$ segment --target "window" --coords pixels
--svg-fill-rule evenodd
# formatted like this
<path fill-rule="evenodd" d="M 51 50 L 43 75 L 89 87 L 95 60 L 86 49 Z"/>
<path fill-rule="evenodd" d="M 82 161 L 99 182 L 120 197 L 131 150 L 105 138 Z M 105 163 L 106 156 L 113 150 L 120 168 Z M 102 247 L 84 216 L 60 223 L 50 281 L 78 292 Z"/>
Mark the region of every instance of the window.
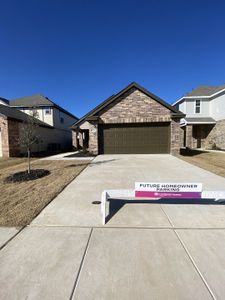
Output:
<path fill-rule="evenodd" d="M 63 125 L 64 121 L 64 118 L 62 117 L 60 117 L 60 121 Z"/>
<path fill-rule="evenodd" d="M 46 115 L 50 115 L 51 113 L 51 109 L 52 108 L 49 107 L 45 108 L 45 113 Z"/>
<path fill-rule="evenodd" d="M 196 100 L 195 103 L 195 113 L 200 113 L 201 100 L 200 102 L 200 100 Z"/>

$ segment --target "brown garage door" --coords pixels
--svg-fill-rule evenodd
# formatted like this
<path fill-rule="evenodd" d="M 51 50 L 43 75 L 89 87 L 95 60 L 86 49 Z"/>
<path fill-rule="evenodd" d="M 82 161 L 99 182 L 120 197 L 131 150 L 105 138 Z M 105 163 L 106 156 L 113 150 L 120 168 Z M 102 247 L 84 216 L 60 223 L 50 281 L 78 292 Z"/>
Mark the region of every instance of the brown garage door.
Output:
<path fill-rule="evenodd" d="M 106 154 L 147 154 L 166 153 L 170 152 L 170 123 L 153 123 L 151 124 L 114 124 L 100 125 L 99 130 L 99 152 Z"/>

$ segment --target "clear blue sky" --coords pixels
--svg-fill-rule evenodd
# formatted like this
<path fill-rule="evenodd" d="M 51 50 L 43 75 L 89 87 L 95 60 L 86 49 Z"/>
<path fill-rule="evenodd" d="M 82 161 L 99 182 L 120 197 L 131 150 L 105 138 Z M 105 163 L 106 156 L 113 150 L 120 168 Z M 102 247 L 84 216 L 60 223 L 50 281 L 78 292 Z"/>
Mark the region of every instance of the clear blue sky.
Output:
<path fill-rule="evenodd" d="M 188 91 L 201 84 L 218 85 L 225 83 L 225 0 L 207 0 L 124 0 L 103 1 L 93 0 L 6 0 L 0 0 L 0 96 L 10 99 L 39 93 L 47 96 L 76 115 L 81 116 L 112 94 L 117 92 L 131 82 L 135 81 L 170 103 L 176 100 Z"/>

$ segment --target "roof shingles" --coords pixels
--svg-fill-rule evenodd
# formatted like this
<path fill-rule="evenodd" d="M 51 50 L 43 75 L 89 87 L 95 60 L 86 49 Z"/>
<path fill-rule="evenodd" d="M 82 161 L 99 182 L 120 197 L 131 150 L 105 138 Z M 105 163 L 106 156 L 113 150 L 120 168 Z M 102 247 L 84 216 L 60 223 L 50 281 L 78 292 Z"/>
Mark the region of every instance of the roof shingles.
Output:
<path fill-rule="evenodd" d="M 224 85 L 218 86 L 199 86 L 198 88 L 194 89 L 190 92 L 185 95 L 186 96 L 211 96 L 216 93 L 222 91 L 224 88 L 225 90 L 225 83 Z"/>
<path fill-rule="evenodd" d="M 33 107 L 48 106 L 54 107 L 58 109 L 68 115 L 78 120 L 78 118 L 72 114 L 44 96 L 40 95 L 35 95 L 31 96 L 27 96 L 9 101 L 10 102 L 10 106 L 17 107 Z"/>
<path fill-rule="evenodd" d="M 22 107 L 27 107 L 44 106 L 54 106 L 53 102 L 48 99 L 48 98 L 41 95 L 35 95 L 31 96 L 28 96 L 20 98 L 14 99 L 15 100 L 10 100 L 10 104 L 11 106 Z"/>

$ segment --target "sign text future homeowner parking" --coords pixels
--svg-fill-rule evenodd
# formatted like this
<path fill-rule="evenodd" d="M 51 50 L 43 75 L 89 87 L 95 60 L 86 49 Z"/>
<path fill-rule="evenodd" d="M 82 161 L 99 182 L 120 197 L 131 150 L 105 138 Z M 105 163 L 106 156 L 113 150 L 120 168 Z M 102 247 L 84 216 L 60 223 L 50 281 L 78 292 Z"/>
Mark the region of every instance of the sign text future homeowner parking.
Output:
<path fill-rule="evenodd" d="M 202 187 L 202 183 L 166 183 L 144 182 L 136 182 L 135 185 L 135 197 L 140 197 L 161 198 L 201 198 Z"/>

